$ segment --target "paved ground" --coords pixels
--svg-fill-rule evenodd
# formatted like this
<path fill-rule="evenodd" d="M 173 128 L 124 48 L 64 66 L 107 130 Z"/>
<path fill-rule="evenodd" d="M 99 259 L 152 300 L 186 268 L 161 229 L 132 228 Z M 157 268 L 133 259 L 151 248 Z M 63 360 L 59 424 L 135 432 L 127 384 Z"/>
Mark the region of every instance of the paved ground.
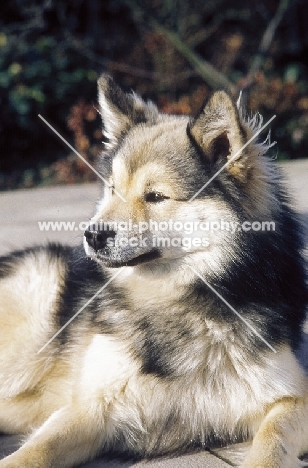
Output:
<path fill-rule="evenodd" d="M 99 187 L 95 184 L 76 186 L 44 188 L 4 193 L 0 194 L 0 217 L 1 221 L 0 244 L 0 254 L 5 254 L 12 250 L 35 244 L 43 243 L 49 240 L 65 242 L 72 244 L 77 244 L 81 242 L 83 234 L 83 227 L 94 211 L 94 205 L 93 201 L 98 199 L 100 195 Z M 159 460 L 148 463 L 137 463 L 115 461 L 100 459 L 82 466 L 86 468 L 97 468 L 101 467 L 116 468 L 141 467 L 158 468 L 221 468 L 230 466 L 230 462 L 226 463 L 219 457 L 228 458 L 225 451 L 218 451 L 216 455 L 206 452 L 165 460 Z M 307 234 L 308 230 L 308 160 L 284 163 L 283 169 L 287 177 L 290 188 L 293 193 L 297 208 L 301 214 Z M 70 221 L 76 223 L 66 231 L 41 231 L 37 221 Z M 19 436 L 0 436 L 0 458 L 12 452 L 18 446 Z"/>

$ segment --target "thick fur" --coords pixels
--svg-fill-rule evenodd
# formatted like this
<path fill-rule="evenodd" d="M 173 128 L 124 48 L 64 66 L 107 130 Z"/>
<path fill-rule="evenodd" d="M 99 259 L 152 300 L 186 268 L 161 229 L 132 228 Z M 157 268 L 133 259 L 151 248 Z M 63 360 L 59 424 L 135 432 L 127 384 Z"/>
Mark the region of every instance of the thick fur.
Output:
<path fill-rule="evenodd" d="M 297 357 L 305 336 L 303 329 L 307 296 L 300 229 L 296 216 L 290 207 L 280 176 L 274 164 L 264 155 L 269 144 L 250 143 L 196 198 L 190 199 L 242 146 L 261 125 L 259 117 L 246 120 L 225 92 L 215 92 L 196 118 L 160 114 L 153 103 L 146 103 L 136 95 L 123 93 L 108 76 L 102 76 L 99 82 L 99 98 L 105 133 L 109 141 L 102 158 L 102 174 L 107 183 L 92 223 L 132 222 L 133 227 L 126 237 L 140 236 L 136 224 L 172 220 L 202 222 L 220 220 L 227 222 L 275 221 L 275 231 L 267 232 L 221 230 L 207 233 L 207 244 L 184 246 L 181 242 L 153 248 L 153 242 L 130 246 L 116 244 L 98 245 L 101 233 L 90 226 L 86 234 L 84 250 L 54 245 L 17 252 L 1 259 L 0 306 L 0 432 L 27 434 L 27 439 L 19 450 L 0 462 L 0 468 L 72 467 L 107 451 L 137 458 L 150 458 L 243 441 L 254 440 L 242 466 L 246 468 L 294 468 L 299 462 L 298 457 L 308 450 L 308 383 L 304 368 Z M 39 352 L 46 343 L 109 280 L 109 284 L 89 304 L 49 345 Z M 163 232 L 147 227 L 141 235 L 152 241 L 155 236 L 184 237 L 183 232 Z M 240 315 L 246 323 L 227 306 L 201 278 L 210 284 Z M 112 239 L 123 240 L 123 230 L 112 229 Z"/>

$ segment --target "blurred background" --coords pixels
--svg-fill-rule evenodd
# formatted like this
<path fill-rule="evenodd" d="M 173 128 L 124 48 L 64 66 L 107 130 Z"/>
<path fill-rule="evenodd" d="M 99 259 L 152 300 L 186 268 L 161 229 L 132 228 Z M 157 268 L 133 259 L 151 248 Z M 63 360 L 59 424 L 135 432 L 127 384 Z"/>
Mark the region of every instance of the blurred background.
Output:
<path fill-rule="evenodd" d="M 272 140 L 279 142 L 270 155 L 282 160 L 308 157 L 308 0 L 302 0 L 154 0 L 11 0 L 0 4 L 0 190 L 95 180 L 96 176 L 69 148 L 55 136 L 37 116 L 41 113 L 91 164 L 95 164 L 102 145 L 101 123 L 97 110 L 97 96 L 96 81 L 102 70 L 111 73 L 119 84 L 127 90 L 133 89 L 147 99 L 155 100 L 161 110 L 170 113 L 193 113 L 198 111 L 211 91 L 217 88 L 226 88 L 236 97 L 243 90 L 243 99 L 249 109 L 262 113 L 265 119 L 278 114 L 272 125 Z"/>

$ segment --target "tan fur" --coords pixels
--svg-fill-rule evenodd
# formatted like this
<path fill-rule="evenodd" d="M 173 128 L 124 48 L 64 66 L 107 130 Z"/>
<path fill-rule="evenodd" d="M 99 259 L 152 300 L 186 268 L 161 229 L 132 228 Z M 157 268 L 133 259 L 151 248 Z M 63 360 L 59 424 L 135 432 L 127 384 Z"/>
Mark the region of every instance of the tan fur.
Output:
<path fill-rule="evenodd" d="M 72 356 L 76 366 L 74 379 L 61 386 L 59 362 L 54 371 L 57 377 L 53 391 L 51 375 L 44 378 L 45 391 L 39 399 L 39 393 L 31 395 L 22 395 L 18 398 L 0 401 L 1 417 L 6 420 L 23 420 L 23 416 L 35 426 L 42 423 L 48 412 L 54 414 L 38 431 L 34 432 L 25 445 L 18 451 L 0 463 L 0 468 L 33 467 L 70 466 L 95 454 L 98 446 L 107 448 L 121 419 L 122 426 L 128 424 L 135 428 L 135 433 L 126 442 L 134 446 L 134 436 L 141 437 L 143 433 L 142 419 L 155 417 L 155 408 L 160 408 L 159 414 L 181 409 L 183 424 L 190 425 L 192 417 L 201 432 L 207 430 L 204 418 L 204 408 L 207 408 L 207 419 L 210 426 L 224 427 L 242 434 L 253 434 L 260 424 L 253 447 L 242 468 L 295 468 L 292 463 L 296 455 L 307 451 L 307 429 L 308 405 L 307 398 L 299 397 L 298 388 L 307 388 L 307 382 L 289 350 L 281 350 L 274 362 L 269 351 L 268 370 L 263 365 L 258 368 L 238 368 L 237 361 L 229 362 L 223 350 L 228 346 L 233 346 L 230 331 L 212 328 L 208 323 L 209 337 L 216 342 L 215 354 L 208 356 L 212 369 L 212 376 L 208 383 L 208 389 L 198 385 L 198 376 L 193 374 L 189 378 L 189 368 L 182 367 L 183 377 L 175 387 L 164 386 L 153 378 L 139 375 L 137 363 L 125 352 L 125 344 L 97 335 L 83 339 L 86 346 L 79 346 Z M 267 380 L 267 371 L 274 382 L 281 381 L 281 403 L 277 392 L 263 386 L 262 382 Z M 220 391 L 226 384 L 231 398 L 225 404 L 222 412 L 217 411 L 220 406 Z M 193 388 L 195 407 L 185 405 L 187 401 L 192 401 L 191 388 Z M 145 443 L 150 447 L 152 443 L 150 434 L 146 434 Z M 17 425 L 11 428 L 12 432 L 28 429 Z M 51 397 L 62 407 L 57 412 Z M 293 393 L 297 397 L 284 399 L 283 395 Z M 243 379 L 247 381 L 247 392 L 243 393 Z M 188 385 L 190 379 L 194 379 L 194 385 Z M 288 453 L 288 462 L 282 445 Z"/>
<path fill-rule="evenodd" d="M 260 354 L 253 356 L 243 331 L 238 330 L 233 321 L 217 319 L 215 315 L 194 313 L 199 303 L 190 301 L 189 294 L 199 279 L 190 267 L 198 266 L 204 278 L 223 276 L 226 265 L 238 254 L 230 232 L 208 232 L 210 242 L 207 248 L 177 246 L 163 249 L 160 261 L 125 267 L 113 281 L 125 300 L 117 305 L 105 290 L 97 299 L 95 318 L 73 322 L 70 336 L 61 343 L 54 339 L 42 352 L 37 353 L 59 328 L 56 318 L 67 275 L 65 262 L 50 256 L 43 250 L 16 260 L 15 269 L 0 279 L 0 431 L 27 434 L 27 439 L 20 449 L 0 462 L 0 468 L 36 468 L 73 467 L 111 449 L 119 455 L 126 451 L 148 457 L 176 452 L 180 448 L 190 448 L 189 443 L 195 441 L 204 447 L 209 433 L 222 440 L 254 440 L 241 468 L 294 468 L 300 465 L 297 457 L 308 450 L 308 379 L 288 342 L 278 342 L 276 352 L 260 347 Z M 228 95 L 222 92 L 215 93 L 205 110 L 193 121 L 186 117 L 167 117 L 157 113 L 157 109 L 134 95 L 126 96 L 127 115 L 123 114 L 121 105 L 110 101 L 108 78 L 101 78 L 100 101 L 110 146 L 115 148 L 119 139 L 121 144 L 113 160 L 113 169 L 109 181 L 125 199 L 125 204 L 108 186 L 91 222 L 110 220 L 124 222 L 131 218 L 133 222 L 163 221 L 172 218 L 177 221 L 193 221 L 220 220 L 237 222 L 239 218 L 222 197 L 197 198 L 188 203 L 191 194 L 171 166 L 178 153 L 189 154 L 191 142 L 186 131 L 189 123 L 192 136 L 207 158 L 215 158 L 215 142 L 221 144 L 224 158 L 231 158 L 253 131 L 253 126 L 242 121 Z M 268 167 L 264 159 L 255 157 L 264 149 L 254 144 L 227 169 L 242 187 L 244 213 L 248 216 L 269 216 L 276 210 L 278 201 L 268 189 Z M 157 328 L 170 347 L 188 334 L 189 338 L 168 355 L 171 373 L 166 375 L 144 370 L 140 348 L 142 344 L 142 325 L 136 330 L 127 324 L 136 318 Z M 146 195 L 149 191 L 162 193 L 169 199 L 167 203 L 146 204 Z M 114 334 L 105 329 L 107 320 L 122 323 Z M 89 256 L 100 256 L 85 240 L 85 250 Z M 149 228 L 145 233 L 149 237 L 159 234 L 173 237 L 174 233 L 155 232 Z M 165 328 L 176 328 L 174 335 L 164 334 Z M 256 309 L 250 312 L 258 318 L 257 305 L 248 304 Z M 105 270 L 111 277 L 115 270 L 107 266 Z M 119 99 L 125 99 L 119 90 L 114 89 Z M 131 138 L 121 139 L 128 130 Z M 161 154 L 168 161 L 161 165 Z M 148 253 L 141 246 L 138 254 Z M 151 120 L 151 127 L 147 127 L 146 117 Z M 130 236 L 138 234 L 136 227 Z"/>
<path fill-rule="evenodd" d="M 47 360 L 42 356 L 36 354 L 39 347 L 44 345 L 49 338 L 50 330 L 50 322 L 54 313 L 55 305 L 63 285 L 65 270 L 65 266 L 55 260 L 54 264 L 46 263 L 46 257 L 43 252 L 38 259 L 30 256 L 14 273 L 0 282 L 0 293 L 1 297 L 0 310 L 1 329 L 0 344 L 0 397 L 13 397 L 32 389 L 42 377 L 52 369 L 52 362 Z"/>
<path fill-rule="evenodd" d="M 256 468 L 265 466 L 269 468 L 294 467 L 294 463 L 298 455 L 304 454 L 307 450 L 308 427 L 307 423 L 308 411 L 308 401 L 307 396 L 304 398 L 285 398 L 278 402 L 271 408 L 262 422 L 258 431 L 254 438 L 252 446 L 246 459 L 242 466 L 244 468 Z M 307 464 L 301 464 L 301 466 L 307 466 Z"/>

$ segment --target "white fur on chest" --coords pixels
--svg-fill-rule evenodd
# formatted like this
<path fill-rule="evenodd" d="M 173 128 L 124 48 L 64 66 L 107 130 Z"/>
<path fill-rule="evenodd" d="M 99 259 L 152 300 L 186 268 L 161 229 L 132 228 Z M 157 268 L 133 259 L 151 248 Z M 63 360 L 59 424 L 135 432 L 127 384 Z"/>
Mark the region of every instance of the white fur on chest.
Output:
<path fill-rule="evenodd" d="M 186 287 L 193 280 L 194 274 L 189 268 L 181 268 L 181 259 L 168 263 L 169 262 L 155 264 L 148 268 L 140 267 L 126 267 L 124 271 L 116 279 L 117 283 L 126 289 L 126 293 L 131 300 L 134 306 L 138 307 L 142 304 L 146 307 L 153 305 L 157 308 L 166 307 L 172 302 L 181 300 Z"/>
<path fill-rule="evenodd" d="M 92 339 L 84 354 L 82 361 L 80 373 L 80 380 L 81 391 L 89 397 L 101 397 L 105 400 L 109 401 L 117 394 L 122 391 L 130 377 L 136 373 L 137 369 L 137 364 L 128 353 L 126 343 L 121 343 L 115 338 L 105 335 L 95 334 Z"/>
<path fill-rule="evenodd" d="M 306 378 L 291 350 L 287 347 L 280 349 L 276 355 L 269 351 L 266 358 L 260 359 L 260 363 L 251 361 L 241 354 L 240 348 L 219 345 L 213 347 L 208 357 L 209 363 L 204 373 L 201 385 L 198 375 L 190 382 L 196 414 L 203 414 L 205 423 L 219 433 L 225 431 L 231 435 L 237 425 L 241 427 L 244 434 L 252 434 L 257 428 L 268 407 L 278 400 L 290 396 L 300 397 L 304 395 L 307 384 Z M 180 404 L 187 405 L 185 394 Z M 190 388 L 184 381 L 182 385 Z"/>
<path fill-rule="evenodd" d="M 153 418 L 164 418 L 166 414 L 177 414 L 190 434 L 213 430 L 218 433 L 231 434 L 241 426 L 244 433 L 254 433 L 268 406 L 283 397 L 303 395 L 306 382 L 303 372 L 289 348 L 283 348 L 276 354 L 269 352 L 266 358 L 262 359 L 259 364 L 248 362 L 239 352 L 237 356 L 233 351 L 228 354 L 219 344 L 213 345 L 208 366 L 200 373 L 193 370 L 175 380 L 164 380 L 151 375 L 141 374 L 140 363 L 131 356 L 126 343 L 122 343 L 115 337 L 95 334 L 83 355 L 79 386 L 79 391 L 87 398 L 98 398 L 107 404 L 112 403 L 115 412 L 121 411 L 121 420 L 128 424 L 134 410 L 150 428 Z"/>

